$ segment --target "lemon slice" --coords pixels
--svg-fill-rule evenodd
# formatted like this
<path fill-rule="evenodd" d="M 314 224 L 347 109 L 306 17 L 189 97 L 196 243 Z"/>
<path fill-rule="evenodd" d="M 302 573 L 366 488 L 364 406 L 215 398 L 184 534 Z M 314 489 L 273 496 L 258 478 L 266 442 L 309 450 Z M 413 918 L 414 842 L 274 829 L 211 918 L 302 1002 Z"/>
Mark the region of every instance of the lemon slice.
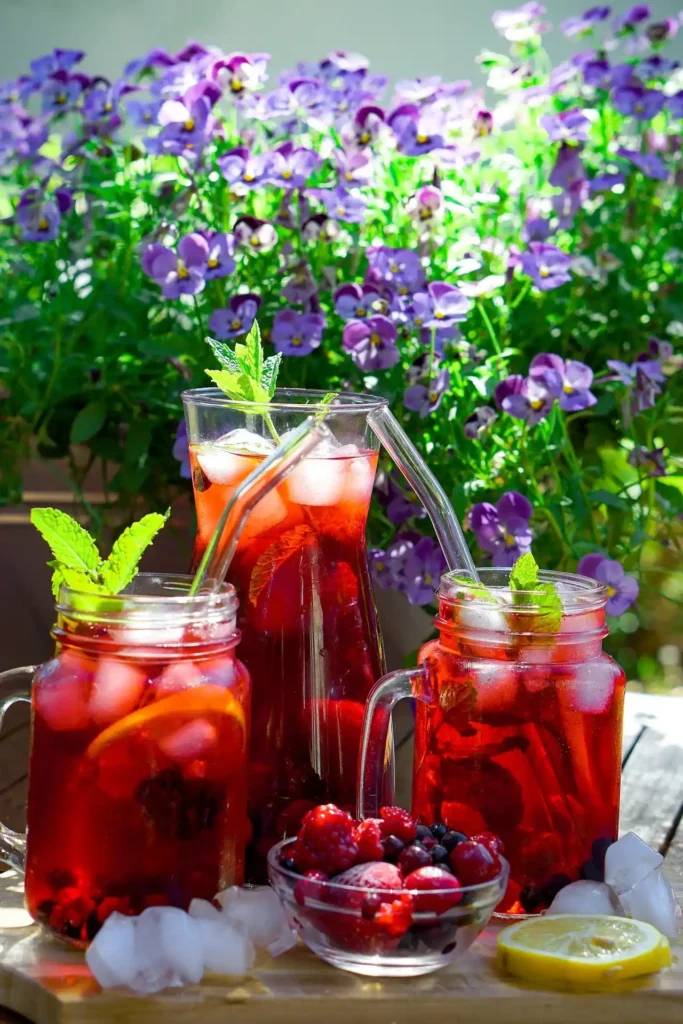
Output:
<path fill-rule="evenodd" d="M 105 729 L 91 742 L 86 752 L 88 758 L 96 758 L 107 748 L 117 742 L 138 736 L 157 740 L 174 728 L 178 728 L 197 716 L 216 718 L 220 721 L 231 724 L 228 749 L 240 750 L 245 740 L 245 716 L 241 705 L 228 689 L 214 685 L 206 684 L 181 691 L 154 702 L 126 716 Z M 223 742 L 228 738 L 223 728 L 220 735 Z"/>
<path fill-rule="evenodd" d="M 587 988 L 655 972 L 671 964 L 671 953 L 668 940 L 652 926 L 641 921 L 602 915 L 556 915 L 526 920 L 505 928 L 499 935 L 497 945 L 497 964 L 502 970 L 528 981 L 564 983 L 576 988 Z"/>

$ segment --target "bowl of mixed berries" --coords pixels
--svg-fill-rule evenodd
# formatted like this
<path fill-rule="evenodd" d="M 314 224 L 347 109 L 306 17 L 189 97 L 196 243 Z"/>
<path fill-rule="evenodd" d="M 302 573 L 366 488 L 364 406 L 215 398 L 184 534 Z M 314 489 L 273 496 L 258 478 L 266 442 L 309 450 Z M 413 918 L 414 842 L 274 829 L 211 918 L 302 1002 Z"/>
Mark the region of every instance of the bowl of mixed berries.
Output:
<path fill-rule="evenodd" d="M 438 823 L 428 826 L 417 823 L 406 810 L 396 807 L 382 807 L 379 819 L 356 820 L 333 804 L 316 806 L 305 815 L 297 837 L 280 842 L 269 853 L 269 878 L 283 905 L 290 924 L 312 951 L 334 966 L 366 976 L 414 976 L 431 972 L 461 957 L 484 928 L 506 891 L 509 871 L 500 839 L 490 832 L 471 837 Z"/>

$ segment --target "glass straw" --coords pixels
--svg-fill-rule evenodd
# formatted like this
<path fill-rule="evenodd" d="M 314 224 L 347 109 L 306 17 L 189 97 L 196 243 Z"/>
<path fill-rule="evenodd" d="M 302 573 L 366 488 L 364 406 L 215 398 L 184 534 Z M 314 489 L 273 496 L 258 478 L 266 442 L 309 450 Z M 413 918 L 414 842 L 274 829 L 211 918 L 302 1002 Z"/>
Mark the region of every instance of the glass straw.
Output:
<path fill-rule="evenodd" d="M 463 570 L 478 583 L 479 578 L 459 522 L 442 487 L 400 424 L 386 405 L 369 413 L 368 422 L 427 510 L 450 570 Z"/>
<path fill-rule="evenodd" d="M 188 595 L 193 596 L 206 585 L 215 591 L 224 580 L 235 553 L 241 532 L 250 513 L 256 504 L 278 484 L 292 468 L 322 440 L 331 437 L 331 433 L 322 421 L 316 423 L 316 417 L 311 415 L 284 439 L 242 483 L 237 489 L 223 511 L 197 570 Z M 222 541 L 223 534 L 229 523 L 230 527 L 226 541 Z"/>

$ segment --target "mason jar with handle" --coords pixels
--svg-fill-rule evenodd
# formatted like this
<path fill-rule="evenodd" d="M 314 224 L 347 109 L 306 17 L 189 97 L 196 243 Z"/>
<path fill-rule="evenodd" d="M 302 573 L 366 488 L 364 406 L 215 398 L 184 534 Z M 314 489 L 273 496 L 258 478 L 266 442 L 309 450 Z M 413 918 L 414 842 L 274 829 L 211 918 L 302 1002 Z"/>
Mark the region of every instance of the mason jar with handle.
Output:
<path fill-rule="evenodd" d="M 236 626 L 237 601 L 233 587 L 227 584 L 189 596 L 191 576 L 139 574 L 125 592 L 114 597 L 79 593 L 62 586 L 56 608 L 55 655 L 48 663 L 0 673 L 0 724 L 8 708 L 17 701 L 31 701 L 32 723 L 26 836 L 0 825 L 0 856 L 25 874 L 25 900 L 31 916 L 61 938 L 77 944 L 87 944 L 113 910 L 130 915 L 159 904 L 186 908 L 193 897 L 211 898 L 219 889 L 243 882 L 245 845 L 247 838 L 246 779 L 250 694 L 249 674 L 235 655 L 240 636 Z M 17 688 L 23 676 L 27 689 Z"/>
<path fill-rule="evenodd" d="M 358 817 L 377 817 L 381 800 L 387 721 L 396 702 L 404 697 L 417 698 L 412 803 L 413 814 L 424 824 L 440 823 L 469 836 L 491 831 L 502 839 L 512 876 L 501 909 L 509 914 L 530 914 L 545 909 L 562 886 L 581 877 L 599 879 L 607 846 L 618 836 L 624 672 L 601 648 L 605 635 L 605 587 L 591 578 L 541 571 L 540 582 L 556 584 L 563 604 L 559 630 L 550 634 L 544 627 L 544 610 L 536 592 L 510 592 L 508 569 L 483 568 L 479 585 L 454 572 L 443 576 L 439 587 L 438 638 L 421 647 L 417 667 L 388 674 L 371 690 L 365 715 L 359 778 Z"/>

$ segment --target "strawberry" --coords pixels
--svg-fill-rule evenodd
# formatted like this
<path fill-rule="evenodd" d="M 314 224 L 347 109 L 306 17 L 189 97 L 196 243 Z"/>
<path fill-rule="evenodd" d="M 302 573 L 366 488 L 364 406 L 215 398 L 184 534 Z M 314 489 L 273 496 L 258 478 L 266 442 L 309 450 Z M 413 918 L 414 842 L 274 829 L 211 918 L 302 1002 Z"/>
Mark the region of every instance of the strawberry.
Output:
<path fill-rule="evenodd" d="M 367 819 L 360 822 L 354 829 L 354 839 L 358 846 L 358 863 L 365 863 L 369 861 L 381 861 L 384 857 L 384 850 L 382 846 L 382 821 L 378 819 Z"/>

